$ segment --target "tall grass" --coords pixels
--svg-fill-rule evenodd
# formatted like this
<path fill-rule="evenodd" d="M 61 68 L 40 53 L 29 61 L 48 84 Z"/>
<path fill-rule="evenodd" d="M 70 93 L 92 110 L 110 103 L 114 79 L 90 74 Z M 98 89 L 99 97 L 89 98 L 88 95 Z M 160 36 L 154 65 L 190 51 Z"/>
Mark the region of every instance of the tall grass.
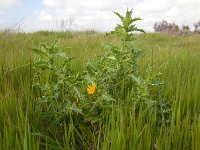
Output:
<path fill-rule="evenodd" d="M 117 43 L 117 38 L 113 37 L 107 37 L 103 34 L 86 32 L 72 33 L 40 32 L 29 34 L 10 34 L 0 33 L 0 128 L 0 149 L 34 149 L 111 149 L 179 149 L 198 150 L 200 147 L 200 88 L 200 80 L 199 76 L 200 72 L 200 42 L 200 35 L 178 36 L 174 36 L 159 34 L 151 34 L 137 35 L 137 39 L 134 46 L 141 49 L 145 52 L 143 57 L 139 58 L 140 70 L 143 72 L 148 63 L 152 64 L 155 72 L 162 71 L 161 77 L 165 81 L 165 85 L 163 89 L 165 98 L 173 105 L 170 122 L 167 124 L 156 125 L 156 114 L 147 114 L 142 105 L 139 113 L 135 114 L 134 105 L 129 105 L 128 100 L 125 108 L 118 105 L 118 109 L 113 109 L 108 120 L 100 125 L 90 125 L 78 124 L 73 119 L 68 123 L 62 124 L 60 128 L 53 128 L 50 130 L 46 129 L 45 122 L 41 123 L 39 114 L 35 113 L 34 106 L 36 101 L 32 88 L 33 71 L 32 66 L 34 55 L 28 48 L 38 47 L 42 43 L 47 41 L 51 42 L 55 39 L 61 39 L 60 47 L 65 51 L 67 55 L 77 57 L 73 63 L 73 67 L 76 72 L 81 71 L 84 63 L 91 59 L 95 59 L 97 55 L 102 53 L 101 43 L 107 41 Z"/>

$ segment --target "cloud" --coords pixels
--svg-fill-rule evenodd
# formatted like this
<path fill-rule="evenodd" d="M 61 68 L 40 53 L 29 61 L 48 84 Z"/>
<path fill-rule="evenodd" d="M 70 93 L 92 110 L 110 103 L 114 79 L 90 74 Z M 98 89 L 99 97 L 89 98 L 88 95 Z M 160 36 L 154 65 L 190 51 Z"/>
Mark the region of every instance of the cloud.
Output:
<path fill-rule="evenodd" d="M 0 16 L 1 16 L 5 15 L 5 11 L 1 10 L 0 11 Z"/>
<path fill-rule="evenodd" d="M 17 5 L 22 2 L 20 1 L 22 0 L 1 0 L 0 5 L 0 9 L 6 9 Z"/>
<path fill-rule="evenodd" d="M 8 13 L 7 12 L 6 10 L 9 8 L 16 6 L 21 3 L 21 0 L 1 0 L 0 3 L 0 17 L 4 16 Z M 3 29 L 6 23 L 4 19 L 0 18 L 0 30 L 2 27 Z"/>
<path fill-rule="evenodd" d="M 108 1 L 102 0 L 103 1 L 91 0 L 56 0 L 43 0 L 43 6 L 44 6 L 42 10 L 34 12 L 32 16 L 31 15 L 32 20 L 37 21 L 37 27 L 33 26 L 33 23 L 32 25 L 32 29 L 28 24 L 28 29 L 24 29 L 26 30 L 35 30 L 39 29 L 38 24 L 42 24 L 43 21 L 43 23 L 42 27 L 40 29 L 49 29 L 50 27 L 54 27 L 54 29 L 59 29 L 58 24 L 58 22 L 62 20 L 66 20 L 66 22 L 70 22 L 70 20 L 73 20 L 72 27 L 72 29 L 77 30 L 83 30 L 92 29 L 100 31 L 105 31 L 110 30 L 114 27 L 117 20 L 114 16 L 113 12 L 111 11 L 116 10 L 124 9 L 122 10 L 125 11 L 127 7 L 128 3 L 132 5 L 131 8 L 135 2 L 131 2 L 131 4 L 129 0 L 120 1 L 122 0 L 112 0 Z M 72 18 L 74 19 L 69 19 Z M 46 19 L 46 24 L 45 22 Z"/>
<path fill-rule="evenodd" d="M 58 24 L 56 25 L 60 20 L 66 20 L 66 22 L 69 22 L 70 18 L 74 19 L 72 27 L 74 30 L 93 29 L 100 31 L 108 31 L 114 28 L 115 24 L 119 22 L 119 19 L 114 15 L 112 11 L 118 11 L 124 14 L 127 8 L 133 8 L 133 10 L 135 17 L 140 17 L 144 19 L 144 20 L 138 23 L 138 26 L 148 31 L 153 31 L 153 24 L 158 21 L 164 20 L 164 19 L 170 22 L 174 22 L 180 25 L 183 24 L 189 24 L 191 27 L 194 22 L 200 19 L 200 0 L 146 0 L 99 0 L 42 0 L 43 8 L 34 12 L 30 18 L 35 22 L 30 24 L 26 30 L 52 29 L 59 29 Z"/>
<path fill-rule="evenodd" d="M 40 30 L 51 30 L 55 29 L 54 24 L 55 23 L 53 18 L 51 14 L 46 12 L 45 10 L 40 10 L 42 11 L 35 11 L 32 15 L 25 19 L 22 27 L 24 31 L 28 32 L 32 32 Z"/>
<path fill-rule="evenodd" d="M 9 8 L 16 6 L 21 3 L 21 0 L 1 0 L 0 5 L 0 17 L 6 15 L 6 10 Z"/>

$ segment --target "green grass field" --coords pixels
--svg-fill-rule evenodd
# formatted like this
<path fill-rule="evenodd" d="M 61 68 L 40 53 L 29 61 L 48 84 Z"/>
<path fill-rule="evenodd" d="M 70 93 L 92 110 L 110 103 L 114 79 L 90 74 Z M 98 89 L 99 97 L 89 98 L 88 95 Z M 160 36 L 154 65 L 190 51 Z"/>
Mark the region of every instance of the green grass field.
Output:
<path fill-rule="evenodd" d="M 172 106 L 171 117 L 168 124 L 156 125 L 156 115 L 146 113 L 141 109 L 136 115 L 134 109 L 130 109 L 129 104 L 124 108 L 112 109 L 107 121 L 97 124 L 91 124 L 89 125 L 82 120 L 77 121 L 65 122 L 61 123 L 62 128 L 52 125 L 52 129 L 47 129 L 45 122 L 41 123 L 40 113 L 35 113 L 34 107 L 37 100 L 31 87 L 33 78 L 33 62 L 36 55 L 29 49 L 37 47 L 44 42 L 51 42 L 57 39 L 60 40 L 60 48 L 69 56 L 75 57 L 72 64 L 74 72 L 81 72 L 84 65 L 87 61 L 96 59 L 104 50 L 101 44 L 105 42 L 118 43 L 117 38 L 110 36 L 106 36 L 102 33 L 90 32 L 64 33 L 50 32 L 36 32 L 38 33 L 24 34 L 0 33 L 0 149 L 4 150 L 21 149 L 27 150 L 48 149 L 95 149 L 130 150 L 134 149 L 177 150 L 196 150 L 200 149 L 200 69 L 200 35 L 195 34 L 184 36 L 149 33 L 136 35 L 135 48 L 143 51 L 145 53 L 138 60 L 141 72 L 145 75 L 144 71 L 148 64 L 152 64 L 154 72 L 162 72 L 161 78 L 165 83 L 163 88 L 164 96 Z"/>

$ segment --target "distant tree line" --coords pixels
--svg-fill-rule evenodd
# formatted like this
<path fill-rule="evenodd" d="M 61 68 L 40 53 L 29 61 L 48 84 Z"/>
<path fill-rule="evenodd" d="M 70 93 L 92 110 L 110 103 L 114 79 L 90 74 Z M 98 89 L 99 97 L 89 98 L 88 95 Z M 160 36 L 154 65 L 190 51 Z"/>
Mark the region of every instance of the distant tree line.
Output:
<path fill-rule="evenodd" d="M 160 32 L 172 34 L 175 33 L 184 33 L 191 32 L 190 29 L 191 28 L 187 25 L 178 26 L 177 24 L 173 23 L 168 23 L 168 22 L 164 20 L 160 22 L 157 22 L 154 24 L 154 28 L 155 32 Z M 195 27 L 194 32 L 196 33 L 200 33 L 200 21 L 196 23 L 194 23 L 194 29 Z"/>

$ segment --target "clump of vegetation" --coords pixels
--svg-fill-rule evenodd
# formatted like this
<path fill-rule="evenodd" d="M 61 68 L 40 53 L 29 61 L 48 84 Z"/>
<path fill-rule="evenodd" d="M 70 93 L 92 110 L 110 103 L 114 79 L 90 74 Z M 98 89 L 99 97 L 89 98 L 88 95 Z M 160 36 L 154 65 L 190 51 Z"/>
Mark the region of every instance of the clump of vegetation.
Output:
<path fill-rule="evenodd" d="M 44 44 L 40 49 L 33 49 L 40 57 L 34 64 L 34 68 L 35 72 L 33 85 L 37 94 L 39 97 L 36 107 L 36 111 L 40 111 L 43 120 L 47 121 L 52 127 L 52 124 L 58 125 L 64 122 L 70 122 L 71 119 L 75 121 L 77 117 L 84 119 L 77 122 L 81 124 L 85 122 L 92 124 L 94 123 L 101 124 L 107 120 L 112 109 L 118 109 L 118 106 L 122 107 L 129 104 L 130 108 L 128 109 L 134 108 L 137 114 L 141 111 L 141 107 L 148 114 L 156 114 L 157 118 L 157 123 L 166 123 L 170 116 L 170 109 L 162 96 L 161 86 L 164 82 L 159 79 L 159 74 L 154 74 L 150 66 L 146 69 L 146 74 L 143 78 L 138 68 L 137 58 L 141 56 L 142 52 L 134 49 L 134 31 L 145 32 L 141 29 L 138 29 L 134 23 L 142 19 L 138 18 L 132 18 L 132 10 L 127 10 L 126 14 L 124 17 L 117 12 L 114 13 L 121 19 L 122 24 L 117 26 L 110 34 L 113 34 L 119 37 L 120 44 L 116 45 L 111 43 L 102 45 L 106 51 L 104 54 L 100 56 L 97 60 L 88 62 L 82 74 L 74 73 L 71 69 L 70 65 L 72 58 L 66 57 L 64 53 L 60 51 L 56 46 L 57 42 L 55 42 L 50 46 Z"/>
<path fill-rule="evenodd" d="M 134 46 L 134 31 L 145 32 L 141 29 L 138 29 L 134 23 L 142 19 L 138 18 L 132 18 L 132 10 L 126 12 L 126 16 L 122 16 L 117 12 L 114 13 L 120 18 L 122 24 L 117 26 L 110 34 L 114 34 L 115 36 L 119 37 L 119 44 L 117 45 L 111 43 L 102 45 L 106 51 L 99 59 L 98 61 L 90 62 L 87 65 L 87 75 L 91 79 L 97 83 L 102 94 L 106 94 L 102 97 L 108 97 L 107 101 L 103 107 L 108 107 L 114 106 L 119 104 L 122 105 L 129 103 L 131 106 L 139 107 L 141 105 L 145 105 L 149 112 L 156 113 L 159 115 L 159 121 L 167 119 L 165 113 L 167 113 L 166 108 L 169 110 L 166 106 L 167 106 L 162 98 L 160 87 L 163 83 L 163 82 L 159 80 L 159 74 L 154 74 L 151 67 L 149 66 L 146 71 L 146 74 L 143 78 L 138 68 L 138 64 L 137 59 L 141 56 L 142 52 L 135 49 Z"/>
<path fill-rule="evenodd" d="M 34 77 L 33 84 L 35 91 L 39 97 L 36 107 L 36 110 L 39 110 L 43 112 L 43 118 L 49 121 L 58 122 L 63 121 L 65 117 L 70 115 L 82 113 L 81 108 L 78 108 L 77 104 L 80 99 L 78 89 L 82 80 L 82 78 L 74 73 L 71 68 L 70 64 L 73 58 L 66 56 L 64 52 L 60 51 L 57 46 L 56 48 L 57 41 L 52 44 L 53 45 L 48 46 L 47 44 L 43 44 L 41 48 L 37 49 L 31 49 L 40 56 L 38 60 L 34 63 L 34 70 L 35 72 Z"/>

